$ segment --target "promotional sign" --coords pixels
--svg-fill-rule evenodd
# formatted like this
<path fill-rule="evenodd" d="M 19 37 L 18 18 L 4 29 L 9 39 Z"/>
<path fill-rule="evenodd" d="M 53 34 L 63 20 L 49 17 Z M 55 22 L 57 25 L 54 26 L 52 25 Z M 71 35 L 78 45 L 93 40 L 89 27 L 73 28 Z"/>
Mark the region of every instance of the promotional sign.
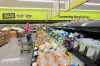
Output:
<path fill-rule="evenodd" d="M 46 20 L 47 18 L 47 13 L 49 13 L 48 10 L 34 9 L 21 9 L 7 8 L 0 8 L 0 20 Z"/>
<path fill-rule="evenodd" d="M 82 19 L 85 20 L 83 19 L 88 20 L 100 20 L 100 12 L 92 11 L 72 11 L 68 12 L 61 12 L 60 16 L 55 16 L 50 19 L 53 20 L 78 20 Z"/>

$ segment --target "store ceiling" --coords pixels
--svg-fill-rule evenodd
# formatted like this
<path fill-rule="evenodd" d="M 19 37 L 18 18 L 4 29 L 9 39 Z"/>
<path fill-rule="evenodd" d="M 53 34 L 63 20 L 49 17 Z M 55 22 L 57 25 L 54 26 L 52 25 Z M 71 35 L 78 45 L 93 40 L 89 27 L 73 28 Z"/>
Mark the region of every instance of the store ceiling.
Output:
<path fill-rule="evenodd" d="M 29 0 L 30 1 L 26 0 L 22 1 L 24 0 L 0 0 L 0 7 L 18 7 L 22 8 L 20 7 L 25 8 L 51 8 L 52 6 L 52 2 L 55 0 L 49 0 L 47 3 L 47 0 L 33 0 L 35 1 Z M 100 8 L 100 4 L 100 0 L 88 0 L 87 4 L 88 3 L 94 3 L 95 5 L 91 4 L 93 5 L 89 4 L 87 5 L 86 3 L 77 8 L 76 10 L 99 10 Z M 65 5 L 63 4 L 61 4 L 61 8 L 65 8 Z M 99 5 L 96 5 L 98 2 Z M 61 0 L 63 1 L 65 0 Z M 42 1 L 43 1 L 43 2 L 42 3 Z"/>
<path fill-rule="evenodd" d="M 78 22 L 74 22 L 73 20 L 73 22 L 66 25 L 67 26 L 69 26 L 72 27 L 70 26 L 75 27 L 88 27 L 86 26 L 91 27 L 100 27 L 100 21 L 92 21 L 82 20 Z"/>
<path fill-rule="evenodd" d="M 90 0 L 87 2 L 96 3 L 100 3 L 100 0 Z"/>
<path fill-rule="evenodd" d="M 84 3 L 86 4 L 81 5 L 77 8 L 78 12 L 80 10 L 100 10 L 100 0 L 88 0 L 88 2 Z"/>
<path fill-rule="evenodd" d="M 54 0 L 32 0 L 34 1 L 30 0 L 0 0 L 0 7 L 11 7 L 24 8 L 52 8 L 53 6 L 53 4 Z M 64 4 L 61 4 L 62 9 L 64 6 Z"/>

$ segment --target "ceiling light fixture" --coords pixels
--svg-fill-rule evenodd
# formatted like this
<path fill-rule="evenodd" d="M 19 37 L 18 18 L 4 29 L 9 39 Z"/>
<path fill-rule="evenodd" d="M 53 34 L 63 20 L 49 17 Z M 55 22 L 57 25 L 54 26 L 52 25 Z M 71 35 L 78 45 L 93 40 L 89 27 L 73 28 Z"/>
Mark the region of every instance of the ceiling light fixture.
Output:
<path fill-rule="evenodd" d="M 95 5 L 100 6 L 100 3 L 85 3 L 85 5 L 86 5 L 97 6 Z"/>
<path fill-rule="evenodd" d="M 33 8 L 21 7 L 0 7 L 0 8 L 4 8 L 9 9 L 9 8 L 14 9 L 31 9 Z"/>
<path fill-rule="evenodd" d="M 87 12 L 91 11 L 100 12 L 100 10 L 95 10 L 89 9 L 91 10 L 81 9 L 76 9 L 73 11 L 85 11 L 83 12 L 87 11 L 85 12 L 89 11 Z"/>
<path fill-rule="evenodd" d="M 56 2 L 53 0 L 16 0 L 19 1 L 30 2 Z"/>
<path fill-rule="evenodd" d="M 55 0 L 16 0 L 18 1 L 29 2 L 51 2 L 52 3 L 57 1 Z M 64 1 L 61 1 L 61 3 L 64 3 Z"/>
<path fill-rule="evenodd" d="M 84 23 L 82 24 L 80 25 L 82 26 L 86 26 L 90 23 Z"/>
<path fill-rule="evenodd" d="M 40 9 L 41 11 L 42 8 L 34 8 L 30 7 L 32 8 L 24 7 L 0 7 L 1 8 L 3 8 L 10 9 L 8 8 L 13 9 Z M 47 10 L 49 8 L 43 8 L 43 9 Z"/>

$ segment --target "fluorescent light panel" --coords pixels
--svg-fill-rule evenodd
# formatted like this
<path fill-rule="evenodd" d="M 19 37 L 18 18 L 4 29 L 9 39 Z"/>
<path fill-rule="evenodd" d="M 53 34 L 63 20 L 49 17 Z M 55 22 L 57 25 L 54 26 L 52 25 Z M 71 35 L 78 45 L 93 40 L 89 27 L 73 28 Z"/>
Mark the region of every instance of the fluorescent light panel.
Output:
<path fill-rule="evenodd" d="M 90 23 L 84 23 L 82 24 L 80 25 L 82 26 L 86 26 Z"/>
<path fill-rule="evenodd" d="M 16 0 L 19 1 L 30 2 L 56 2 L 53 0 Z"/>
<path fill-rule="evenodd" d="M 16 0 L 18 1 L 29 2 L 51 2 L 52 3 L 57 1 L 55 0 Z M 60 1 L 60 3 L 64 3 L 64 1 Z"/>
<path fill-rule="evenodd" d="M 84 11 L 88 12 L 91 11 L 100 12 L 100 10 L 93 10 L 81 9 L 76 9 L 73 11 Z"/>
<path fill-rule="evenodd" d="M 88 5 L 97 6 L 95 5 L 100 6 L 100 3 L 85 3 L 85 5 Z"/>
<path fill-rule="evenodd" d="M 6 8 L 10 9 L 8 8 L 17 9 L 33 9 L 31 8 L 20 7 L 0 7 L 1 8 Z"/>
<path fill-rule="evenodd" d="M 45 9 L 46 10 L 50 8 L 33 8 L 21 7 L 0 7 L 1 8 L 12 9 L 41 9 L 39 10 Z"/>

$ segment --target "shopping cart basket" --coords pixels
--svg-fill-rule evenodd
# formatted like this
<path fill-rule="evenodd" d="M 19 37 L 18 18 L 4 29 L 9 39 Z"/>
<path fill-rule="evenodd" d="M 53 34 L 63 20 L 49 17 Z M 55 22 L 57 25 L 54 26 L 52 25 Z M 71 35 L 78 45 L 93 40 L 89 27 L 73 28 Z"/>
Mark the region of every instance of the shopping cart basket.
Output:
<path fill-rule="evenodd" d="M 26 39 L 21 38 L 20 37 L 18 41 L 20 48 L 20 52 L 21 54 L 25 51 L 29 53 L 31 53 L 33 45 L 33 42 L 32 41 L 28 42 L 26 42 L 22 41 Z"/>

